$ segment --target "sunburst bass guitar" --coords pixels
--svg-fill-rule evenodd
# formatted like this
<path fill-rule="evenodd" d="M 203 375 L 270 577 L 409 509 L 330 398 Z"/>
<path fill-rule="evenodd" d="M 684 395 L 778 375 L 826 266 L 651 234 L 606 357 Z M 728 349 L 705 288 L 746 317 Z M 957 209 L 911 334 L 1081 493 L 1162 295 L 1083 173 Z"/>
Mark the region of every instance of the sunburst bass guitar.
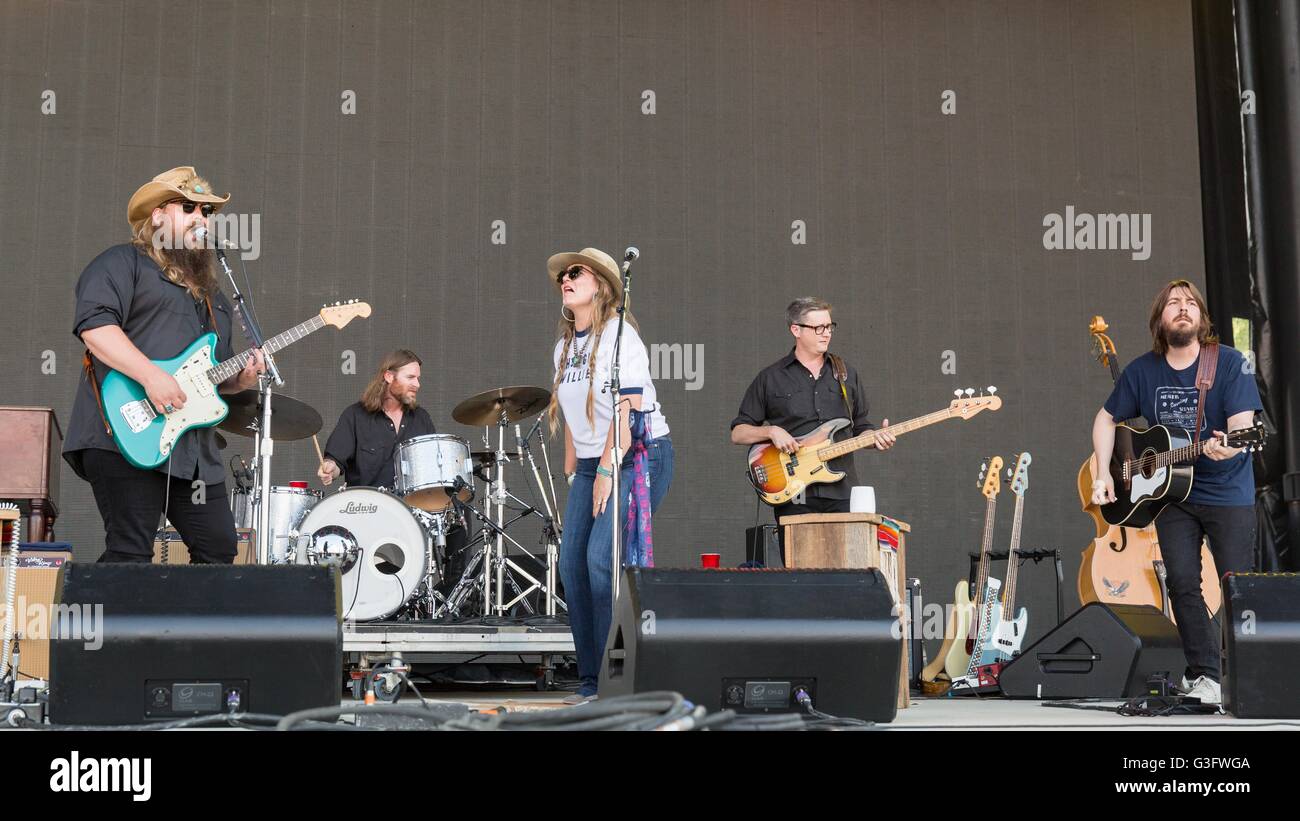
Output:
<path fill-rule="evenodd" d="M 799 445 L 794 453 L 784 453 L 769 442 L 754 445 L 748 452 L 748 477 L 763 501 L 773 506 L 789 502 L 812 484 L 838 482 L 845 474 L 829 467 L 830 461 L 861 449 L 874 446 L 878 435 L 886 430 L 897 436 L 950 419 L 968 419 L 985 410 L 999 410 L 1003 401 L 995 394 L 996 388 L 989 388 L 989 395 L 973 396 L 974 390 L 968 389 L 963 399 L 961 390 L 956 392 L 960 396 L 945 409 L 878 430 L 867 431 L 857 436 L 837 442 L 833 440 L 834 434 L 851 424 L 851 420 L 844 418 L 830 420 L 808 434 L 794 438 Z"/>

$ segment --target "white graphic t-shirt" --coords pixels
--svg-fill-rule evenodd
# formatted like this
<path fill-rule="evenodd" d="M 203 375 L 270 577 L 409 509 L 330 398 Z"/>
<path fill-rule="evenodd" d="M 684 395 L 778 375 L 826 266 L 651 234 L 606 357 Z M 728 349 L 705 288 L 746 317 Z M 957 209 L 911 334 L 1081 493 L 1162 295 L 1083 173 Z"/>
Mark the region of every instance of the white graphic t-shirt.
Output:
<path fill-rule="evenodd" d="M 594 339 L 589 332 L 579 332 L 570 348 L 567 362 L 560 363 L 564 340 L 557 341 L 553 354 L 553 364 L 557 371 L 564 368 L 557 392 L 565 423 L 570 429 L 578 459 L 601 457 L 608 438 L 612 417 L 611 397 L 608 385 L 611 376 L 613 355 L 618 328 L 617 320 L 606 323 L 597 346 L 594 382 L 591 378 L 590 365 Z M 669 429 L 658 403 L 656 390 L 651 378 L 647 348 L 635 328 L 629 323 L 624 325 L 622 344 L 620 376 L 623 396 L 642 395 L 641 410 L 649 412 L 649 437 L 656 438 L 669 434 Z M 593 424 L 588 421 L 586 406 L 589 387 L 594 385 Z"/>

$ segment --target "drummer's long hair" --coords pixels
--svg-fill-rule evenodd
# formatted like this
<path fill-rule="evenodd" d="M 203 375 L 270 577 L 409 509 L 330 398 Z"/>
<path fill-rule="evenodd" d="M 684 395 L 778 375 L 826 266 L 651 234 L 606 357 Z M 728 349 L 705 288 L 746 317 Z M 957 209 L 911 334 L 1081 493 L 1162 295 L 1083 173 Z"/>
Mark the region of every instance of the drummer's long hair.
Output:
<path fill-rule="evenodd" d="M 372 413 L 379 412 L 383 407 L 383 400 L 388 388 L 384 375 L 390 371 L 395 373 L 405 366 L 412 363 L 422 365 L 420 358 L 410 350 L 404 349 L 398 349 L 387 354 L 381 362 L 376 374 L 365 388 L 360 400 L 365 410 Z"/>
<path fill-rule="evenodd" d="M 618 303 L 613 289 L 603 277 L 596 275 L 597 291 L 594 302 L 593 320 L 589 335 L 590 345 L 587 363 L 589 387 L 586 404 L 586 414 L 589 426 L 594 427 L 594 386 L 595 366 L 602 332 L 608 322 L 617 320 Z M 547 411 L 550 430 L 553 435 L 558 428 L 560 412 L 558 392 L 576 336 L 575 322 L 566 318 L 562 309 L 557 338 L 563 341 L 559 364 L 554 376 L 550 403 Z M 639 326 L 629 309 L 625 314 L 627 322 L 639 332 Z"/>

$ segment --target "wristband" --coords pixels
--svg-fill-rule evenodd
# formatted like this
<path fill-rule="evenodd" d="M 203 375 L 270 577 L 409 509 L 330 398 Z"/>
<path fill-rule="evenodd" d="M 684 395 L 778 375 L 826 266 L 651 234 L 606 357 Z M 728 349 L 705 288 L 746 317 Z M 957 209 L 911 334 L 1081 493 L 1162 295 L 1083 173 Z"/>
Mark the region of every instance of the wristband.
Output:
<path fill-rule="evenodd" d="M 596 469 L 597 473 L 602 476 L 612 479 L 613 475 L 612 470 L 607 468 L 599 464 Z"/>
<path fill-rule="evenodd" d="M 576 472 L 565 474 L 566 481 L 569 486 L 572 486 L 576 477 Z"/>

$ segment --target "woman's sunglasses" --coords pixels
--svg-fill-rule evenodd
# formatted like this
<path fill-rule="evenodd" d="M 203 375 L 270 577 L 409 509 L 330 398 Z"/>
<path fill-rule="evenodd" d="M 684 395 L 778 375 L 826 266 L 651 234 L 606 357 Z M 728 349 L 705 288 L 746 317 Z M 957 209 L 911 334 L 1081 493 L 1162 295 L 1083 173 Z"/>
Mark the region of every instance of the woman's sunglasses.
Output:
<path fill-rule="evenodd" d="M 584 273 L 588 270 L 585 266 L 579 265 L 574 265 L 569 268 L 559 273 L 556 279 L 557 284 L 562 283 L 566 277 L 571 281 L 576 281 Z"/>

